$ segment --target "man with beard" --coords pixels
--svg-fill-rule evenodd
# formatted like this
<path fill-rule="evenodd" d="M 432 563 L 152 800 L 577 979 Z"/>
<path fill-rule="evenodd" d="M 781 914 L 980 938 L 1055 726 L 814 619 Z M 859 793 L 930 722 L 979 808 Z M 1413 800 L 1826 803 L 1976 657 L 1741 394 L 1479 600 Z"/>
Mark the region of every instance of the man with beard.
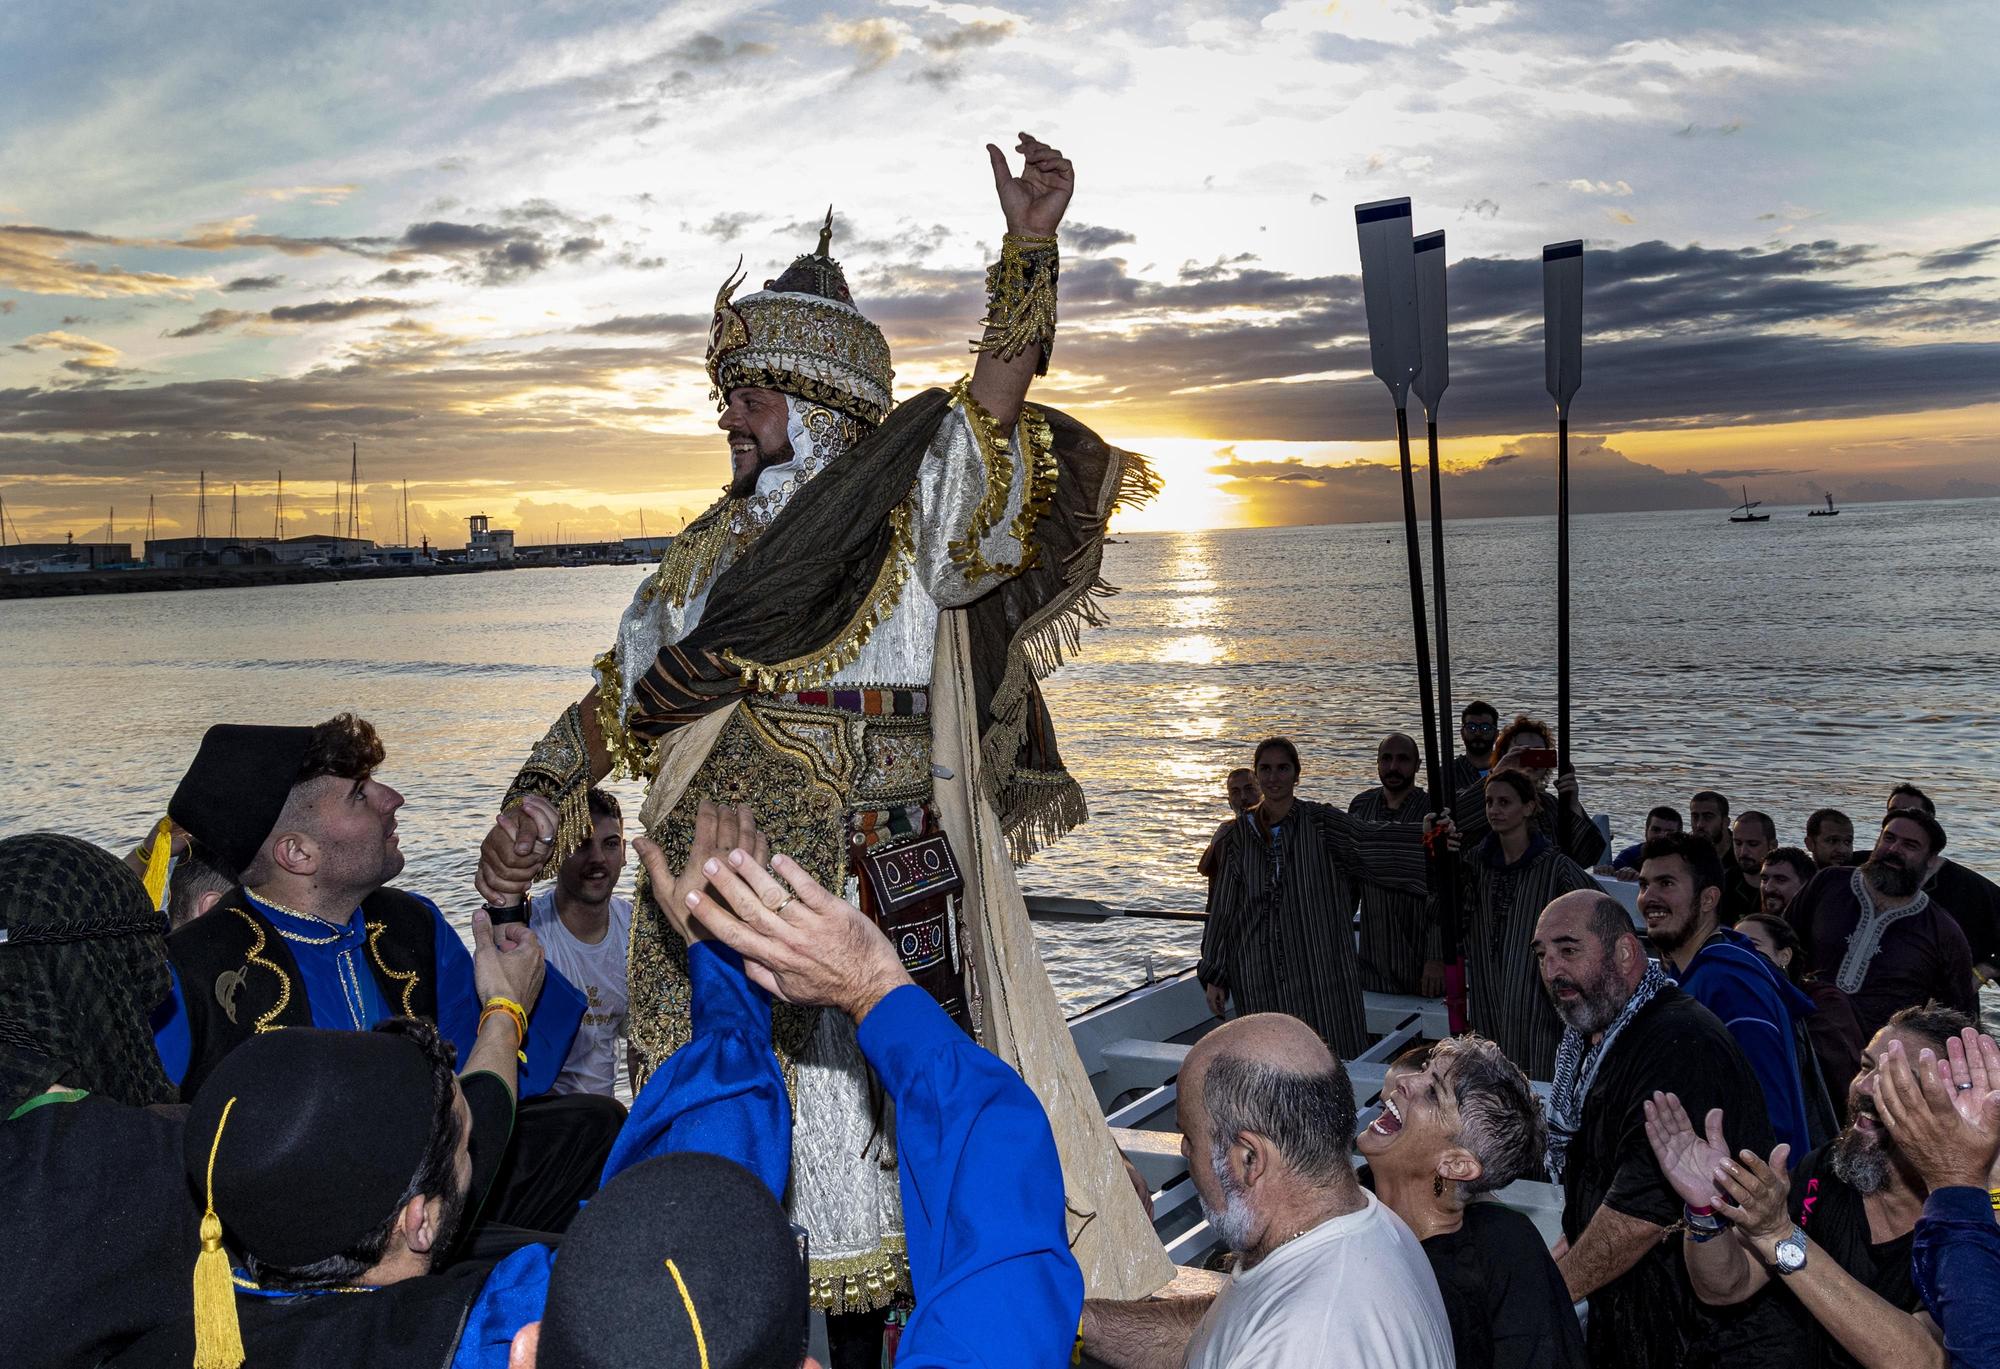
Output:
<path fill-rule="evenodd" d="M 1984 981 L 2000 975 L 2000 885 L 1947 857 L 1938 861 L 1924 888 L 1959 925 L 1970 946 L 1976 974 Z M 1935 818 L 1935 803 L 1918 787 L 1906 783 L 1897 786 L 1888 797 L 1887 812 L 1918 808 Z"/>
<path fill-rule="evenodd" d="M 1759 1081 L 1774 1134 L 1799 1154 L 1810 1146 L 1810 1127 L 1799 1052 L 1800 1022 L 1814 1011 L 1811 1000 L 1789 983 L 1744 935 L 1718 924 L 1722 871 L 1708 842 L 1680 833 L 1647 844 L 1639 875 L 1638 907 L 1665 968 L 1685 993 L 1707 1008 L 1728 1028 Z"/>
<path fill-rule="evenodd" d="M 1700 1115 L 1719 1107 L 1730 1120 L 1730 1141 L 1765 1154 L 1772 1141 L 1761 1090 L 1738 1045 L 1712 1013 L 1683 993 L 1647 957 L 1621 903 L 1602 892 L 1577 891 L 1555 898 L 1542 913 L 1533 940 L 1541 981 L 1566 1024 L 1549 1102 L 1549 1171 L 1565 1190 L 1558 1264 L 1573 1300 L 1590 1299 L 1587 1345 L 1592 1363 L 1658 1369 L 1710 1363 L 1737 1364 L 1783 1332 L 1783 1317 L 1759 1297 L 1740 1307 L 1712 1313 L 1696 1302 L 1671 1237 L 1684 1208 L 1645 1140 L 1643 1106 L 1659 1089 L 1677 1093 Z"/>
<path fill-rule="evenodd" d="M 1912 1277 L 1912 1233 L 1928 1195 L 1927 1185 L 1883 1124 L 1876 1105 L 1878 1067 L 1893 1040 L 1913 1058 L 1923 1049 L 1944 1056 L 1947 1044 L 1969 1023 L 1957 1012 L 1931 1005 L 1899 1011 L 1868 1045 L 1848 1096 L 1848 1128 L 1787 1170 L 1792 1149 L 1781 1143 L 1765 1161 L 1746 1151 L 1734 1159 L 1721 1138 L 1725 1118 L 1710 1111 L 1700 1133 L 1676 1097 L 1664 1093 L 1646 1106 L 1648 1139 L 1662 1167 L 1687 1206 L 1684 1260 L 1693 1288 L 1703 1303 L 1719 1307 L 1739 1305 L 1774 1281 L 1798 1328 L 1796 1357 L 1764 1363 L 1796 1363 L 1803 1369 L 1944 1369 L 1946 1353 L 1918 1318 L 1923 1305 Z"/>
<path fill-rule="evenodd" d="M 587 1005 L 569 1054 L 550 1091 L 556 1094 L 586 1092 L 613 1095 L 619 1041 L 625 1034 L 627 995 L 626 955 L 631 919 L 632 902 L 614 892 L 626 862 L 622 815 L 615 797 L 594 786 L 587 795 L 593 831 L 559 867 L 555 885 L 530 902 L 530 926 L 542 943 L 548 962 L 585 996 Z M 635 1092 L 640 1079 L 628 1046 L 628 1078 Z"/>
<path fill-rule="evenodd" d="M 1199 1369 L 1257 1369 L 1281 1365 L 1394 1365 L 1402 1369 L 1430 1369 L 1453 1364 L 1450 1325 L 1434 1274 L 1416 1237 L 1376 1196 L 1361 1189 L 1351 1162 L 1357 1107 L 1346 1071 L 1308 1025 L 1280 1013 L 1237 1018 L 1205 1036 L 1190 1050 L 1179 1075 L 1178 1116 L 1183 1153 L 1205 1220 L 1239 1260 L 1220 1295 L 1139 1302 L 1086 1301 L 1082 1328 L 1085 1352 L 1114 1369 L 1151 1369 L 1168 1365 Z"/>
<path fill-rule="evenodd" d="M 1944 829 L 1922 809 L 1903 809 L 1887 814 L 1871 856 L 1860 868 L 1821 870 L 1792 905 L 1788 918 L 1799 934 L 1808 974 L 1832 983 L 1849 998 L 1864 1041 L 1872 1036 L 1902 1007 L 1934 999 L 1977 1022 L 1979 1009 L 1970 948 L 1958 924 L 1921 887 L 1947 841 Z"/>
<path fill-rule="evenodd" d="M 1854 830 L 1852 820 L 1838 809 L 1823 808 L 1813 812 L 1808 819 L 1805 834 L 1805 850 L 1817 867 L 1823 869 L 1850 865 L 1854 845 Z"/>
<path fill-rule="evenodd" d="M 1764 858 L 1759 874 L 1758 887 L 1762 906 L 1759 912 L 1770 917 L 1783 918 L 1798 895 L 1817 873 L 1818 868 L 1806 851 L 1796 847 L 1777 847 Z"/>
<path fill-rule="evenodd" d="M 1435 996 L 1443 992 L 1443 965 L 1428 953 L 1430 923 L 1425 895 L 1391 889 L 1365 879 L 1358 885 L 1360 982 L 1365 991 Z M 1356 795 L 1348 805 L 1349 816 L 1366 823 L 1421 823 L 1431 804 L 1427 792 L 1414 783 L 1419 759 L 1417 743 L 1404 733 L 1391 733 L 1379 744 L 1377 755 L 1379 786 Z"/>
<path fill-rule="evenodd" d="M 1212 879 L 1223 847 L 1233 826 L 1247 810 L 1255 806 L 1261 797 L 1254 770 L 1248 767 L 1239 767 L 1230 771 L 1225 781 L 1226 800 L 1232 815 L 1219 824 L 1198 863 L 1198 871 L 1203 877 Z"/>

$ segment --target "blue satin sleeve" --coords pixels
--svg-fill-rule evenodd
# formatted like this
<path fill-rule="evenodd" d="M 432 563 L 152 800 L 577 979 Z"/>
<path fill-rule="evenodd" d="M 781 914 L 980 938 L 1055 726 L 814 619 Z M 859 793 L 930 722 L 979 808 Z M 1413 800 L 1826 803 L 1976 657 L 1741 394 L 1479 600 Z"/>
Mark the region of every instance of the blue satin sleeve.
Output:
<path fill-rule="evenodd" d="M 154 1011 L 151 1022 L 156 1048 L 166 1076 L 177 1088 L 183 1082 L 190 1062 L 192 1045 L 189 1021 L 184 1004 L 183 992 L 177 969 L 169 959 L 168 965 L 171 982 L 171 993 Z"/>
<path fill-rule="evenodd" d="M 1010 1067 L 967 1037 L 922 989 L 907 984 L 882 999 L 860 1024 L 859 1043 L 895 1105 L 902 1200 L 916 1307 L 898 1346 L 898 1369 L 1052 1369 L 1069 1364 L 1085 1295 L 1082 1274 L 1068 1247 L 1065 1192 L 1054 1138 L 1039 1100 Z"/>
<path fill-rule="evenodd" d="M 524 1048 L 528 1058 L 520 1070 L 518 1094 L 524 1099 L 547 1092 L 562 1070 L 588 1002 L 552 965 L 546 971 L 542 992 L 530 1011 L 528 1037 Z M 436 905 L 424 900 L 433 913 L 437 999 L 437 1027 L 457 1046 L 460 1062 L 468 1058 L 476 1038 L 481 1005 L 473 974 L 473 958 L 457 930 L 450 925 Z"/>
<path fill-rule="evenodd" d="M 557 1250 L 547 1245 L 531 1244 L 516 1250 L 492 1269 L 470 1309 L 451 1363 L 451 1369 L 506 1369 L 513 1336 L 524 1326 L 542 1318 Z"/>
<path fill-rule="evenodd" d="M 1969 1186 L 1931 1190 L 1915 1227 L 1912 1248 L 1913 1277 L 1924 1304 L 1939 1328 L 1953 1369 L 1996 1369 L 2000 1364 L 2000 1231 L 1988 1192 Z"/>

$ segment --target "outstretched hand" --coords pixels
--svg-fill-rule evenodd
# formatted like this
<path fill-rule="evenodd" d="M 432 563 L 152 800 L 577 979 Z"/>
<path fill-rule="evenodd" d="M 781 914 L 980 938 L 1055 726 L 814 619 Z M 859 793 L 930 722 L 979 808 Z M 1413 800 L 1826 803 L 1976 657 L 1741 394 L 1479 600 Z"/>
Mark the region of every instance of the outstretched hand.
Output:
<path fill-rule="evenodd" d="M 691 891 L 685 901 L 710 934 L 743 956 L 747 975 L 786 1003 L 838 1007 L 858 1024 L 886 994 L 912 981 L 887 939 L 858 908 L 824 889 L 799 864 L 780 854 L 768 873 L 740 847 L 703 865 L 710 891 Z M 789 892 L 773 875 L 783 878 L 795 892 Z"/>
<path fill-rule="evenodd" d="M 558 816 L 553 804 L 538 794 L 529 794 L 517 806 L 499 814 L 481 846 L 479 866 L 474 879 L 475 889 L 486 904 L 503 907 L 521 902 L 549 856 L 559 828 Z"/>
<path fill-rule="evenodd" d="M 1706 1136 L 1697 1133 L 1685 1109 L 1675 1094 L 1657 1091 L 1642 1104 L 1647 1136 L 1664 1177 L 1688 1206 L 1695 1208 L 1715 1208 L 1720 1200 L 1717 1190 L 1717 1174 L 1729 1155 L 1723 1132 L 1723 1110 L 1711 1108 L 1705 1120 Z"/>
<path fill-rule="evenodd" d="M 987 144 L 998 196 L 1009 232 L 1041 236 L 1054 235 L 1062 220 L 1074 190 L 1073 166 L 1060 152 L 1023 131 L 1016 149 L 1025 159 L 1019 176 L 1011 173 L 1007 158 L 997 145 Z"/>
<path fill-rule="evenodd" d="M 720 805 L 704 799 L 698 805 L 689 856 L 678 876 L 672 872 L 660 847 L 648 837 L 636 837 L 633 843 L 658 904 L 675 930 L 689 946 L 709 938 L 706 931 L 692 913 L 687 895 L 708 886 L 705 863 L 725 856 L 734 848 L 746 849 L 760 866 L 769 862 L 768 837 L 757 829 L 752 809 L 746 805 Z"/>
<path fill-rule="evenodd" d="M 1942 1066 L 1931 1049 L 1921 1050 L 1913 1067 L 1900 1041 L 1890 1041 L 1879 1059 L 1876 1107 L 1898 1146 L 1930 1189 L 1958 1186 L 1986 1187 L 2000 1143 L 2000 1044 L 1969 1028 L 1958 1041 L 1967 1077 L 1955 1080 L 1952 1066 Z"/>

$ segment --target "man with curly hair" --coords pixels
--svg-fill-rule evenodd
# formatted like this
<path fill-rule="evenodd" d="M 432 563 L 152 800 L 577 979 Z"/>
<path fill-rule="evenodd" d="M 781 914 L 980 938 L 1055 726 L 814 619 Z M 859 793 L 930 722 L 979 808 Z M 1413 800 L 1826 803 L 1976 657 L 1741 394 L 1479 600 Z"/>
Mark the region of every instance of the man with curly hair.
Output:
<path fill-rule="evenodd" d="M 482 1002 L 464 941 L 432 900 L 388 885 L 405 867 L 396 825 L 403 796 L 375 776 L 386 750 L 369 722 L 345 713 L 312 727 L 212 726 L 169 805 L 169 817 L 188 833 L 194 855 L 239 881 L 207 914 L 180 927 L 167 940 L 173 983 L 171 1010 L 155 1028 L 160 1055 L 169 1075 L 190 1098 L 225 1056 L 253 1036 L 288 1026 L 363 1031 L 398 1015 L 429 1020 L 465 1056 L 487 1014 L 517 1012 L 525 1031 L 519 1114 L 492 1216 L 511 1225 L 560 1231 L 589 1190 L 624 1113 L 615 1101 L 595 1096 L 541 1099 L 562 1067 L 585 1006 L 583 996 L 553 970 L 535 1003 Z"/>

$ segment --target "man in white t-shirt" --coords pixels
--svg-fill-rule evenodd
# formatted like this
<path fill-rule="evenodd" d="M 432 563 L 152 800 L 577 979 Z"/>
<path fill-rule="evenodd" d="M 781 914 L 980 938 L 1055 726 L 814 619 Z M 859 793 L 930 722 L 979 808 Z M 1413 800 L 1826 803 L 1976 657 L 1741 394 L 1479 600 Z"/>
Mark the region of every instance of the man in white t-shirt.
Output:
<path fill-rule="evenodd" d="M 1178 1117 L 1189 1171 L 1209 1225 L 1240 1259 L 1226 1287 L 1214 1297 L 1086 1302 L 1082 1328 L 1086 1352 L 1116 1369 L 1184 1364 L 1189 1369 L 1269 1369 L 1336 1364 L 1344 1369 L 1452 1369 L 1454 1358 L 1447 1314 L 1429 1263 L 1412 1231 L 1356 1181 L 1351 1159 L 1357 1107 L 1345 1069 L 1307 1024 L 1284 1014 L 1258 1014 L 1234 1020 L 1204 1037 L 1191 1049 L 1179 1074 Z"/>
<path fill-rule="evenodd" d="M 587 794 L 592 833 L 559 867 L 554 885 L 531 900 L 530 924 L 543 946 L 547 961 L 588 998 L 587 1006 L 569 1054 L 550 1092 L 613 1094 L 619 1041 L 624 1036 L 628 1000 L 626 963 L 632 913 L 631 900 L 613 894 L 627 861 L 621 814 L 616 798 L 594 787 Z M 633 1080 L 629 1046 L 626 1054 L 628 1081 Z"/>

